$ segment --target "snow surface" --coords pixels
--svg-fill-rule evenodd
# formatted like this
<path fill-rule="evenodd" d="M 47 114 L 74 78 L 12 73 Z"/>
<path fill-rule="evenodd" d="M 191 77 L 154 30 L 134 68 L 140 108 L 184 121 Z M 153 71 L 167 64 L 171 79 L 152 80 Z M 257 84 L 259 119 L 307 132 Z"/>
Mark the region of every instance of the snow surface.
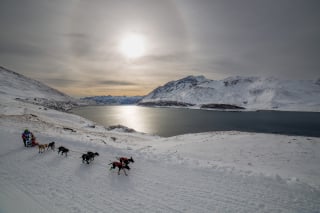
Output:
<path fill-rule="evenodd" d="M 26 102 L 39 105 L 46 107 L 53 108 L 66 111 L 72 108 L 72 107 L 80 105 L 82 103 L 80 101 L 73 98 L 64 94 L 59 91 L 48 86 L 38 81 L 31 79 L 12 71 L 0 66 L 0 93 L 6 97 L 14 97 L 15 100 Z"/>
<path fill-rule="evenodd" d="M 279 212 L 320 213 L 320 138 L 237 132 L 212 132 L 182 135 L 168 138 L 159 137 L 136 132 L 128 133 L 125 128 L 110 130 L 93 122 L 75 115 L 16 100 L 9 86 L 4 89 L 0 84 L 0 192 L 0 212 L 120 212 Z M 21 138 L 21 133 L 26 128 L 30 129 L 35 135 L 39 143 L 48 143 L 55 140 L 57 147 L 62 145 L 70 149 L 68 156 L 62 156 L 51 150 L 39 154 L 37 148 L 24 148 Z M 120 156 L 132 156 L 135 161 L 126 177 L 122 172 L 119 176 L 115 170 L 109 171 L 109 163 Z M 83 164 L 80 155 L 90 150 L 101 154 L 90 164 Z M 35 94 L 40 95 L 41 90 L 34 90 Z M 7 79 L 7 81 L 14 81 L 17 79 Z"/>
<path fill-rule="evenodd" d="M 145 97 L 141 102 L 175 101 L 198 105 L 198 107 L 203 104 L 229 104 L 243 107 L 249 110 L 278 110 L 301 111 L 320 111 L 320 86 L 319 81 L 303 80 L 305 81 L 291 80 L 281 80 L 274 78 L 250 77 L 231 77 L 221 80 L 211 80 L 207 79 L 203 76 L 188 76 L 188 77 L 175 81 L 169 82 L 163 86 L 157 88 Z"/>

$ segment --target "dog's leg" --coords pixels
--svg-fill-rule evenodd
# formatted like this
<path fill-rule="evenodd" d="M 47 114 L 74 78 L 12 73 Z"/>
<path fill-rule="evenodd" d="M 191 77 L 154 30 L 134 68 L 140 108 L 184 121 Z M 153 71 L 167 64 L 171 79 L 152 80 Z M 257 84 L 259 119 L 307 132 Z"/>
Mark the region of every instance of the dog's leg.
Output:
<path fill-rule="evenodd" d="M 127 176 L 127 174 L 124 168 L 123 170 L 125 175 Z"/>

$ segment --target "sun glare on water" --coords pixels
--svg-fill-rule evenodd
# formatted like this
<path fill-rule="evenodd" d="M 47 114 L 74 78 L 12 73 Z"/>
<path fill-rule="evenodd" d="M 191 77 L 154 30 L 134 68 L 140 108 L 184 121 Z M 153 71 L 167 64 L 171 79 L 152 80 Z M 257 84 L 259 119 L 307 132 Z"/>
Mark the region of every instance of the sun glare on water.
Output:
<path fill-rule="evenodd" d="M 142 35 L 136 34 L 132 34 L 125 36 L 122 40 L 120 44 L 120 52 L 125 56 L 128 58 L 132 59 L 141 57 L 142 56 L 145 54 L 145 39 Z"/>

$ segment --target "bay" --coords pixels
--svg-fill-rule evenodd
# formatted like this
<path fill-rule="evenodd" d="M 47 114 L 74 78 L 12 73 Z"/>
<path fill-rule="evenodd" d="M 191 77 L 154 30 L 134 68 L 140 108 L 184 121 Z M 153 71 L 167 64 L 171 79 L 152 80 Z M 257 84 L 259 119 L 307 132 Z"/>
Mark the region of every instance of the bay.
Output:
<path fill-rule="evenodd" d="M 120 124 L 136 130 L 137 131 L 167 137 L 183 134 L 213 131 L 227 131 L 231 130 L 264 133 L 271 133 L 282 134 L 320 137 L 320 113 L 316 112 L 297 112 L 275 111 L 259 111 L 255 112 L 239 111 L 234 112 L 226 111 L 220 111 L 193 109 L 144 107 L 132 105 L 119 105 L 115 106 L 90 106 L 75 108 L 70 111 L 81 116 L 105 126 L 117 125 Z"/>

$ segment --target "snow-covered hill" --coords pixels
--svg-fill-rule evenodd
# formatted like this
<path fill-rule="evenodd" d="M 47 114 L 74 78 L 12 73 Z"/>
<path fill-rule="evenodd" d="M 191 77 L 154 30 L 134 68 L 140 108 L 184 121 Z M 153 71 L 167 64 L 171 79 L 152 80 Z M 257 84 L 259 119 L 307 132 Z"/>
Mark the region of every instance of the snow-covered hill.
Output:
<path fill-rule="evenodd" d="M 84 212 L 199 212 L 262 213 L 266 212 L 297 213 L 318 213 L 320 208 L 320 169 L 320 138 L 237 132 L 213 132 L 183 135 L 167 138 L 163 138 L 135 132 L 120 126 L 116 128 L 106 128 L 76 115 L 43 107 L 31 102 L 20 101 L 15 98 L 47 98 L 43 94 L 52 95 L 51 91 L 47 92 L 39 83 L 2 70 L 1 74 L 0 111 L 0 213 L 23 212 L 27 213 Z M 40 154 L 37 147 L 27 148 L 22 145 L 21 134 L 26 127 L 33 132 L 38 143 L 45 144 L 55 140 L 57 146 L 64 146 L 70 150 L 67 157 L 59 155 L 56 151 L 48 150 Z M 109 171 L 111 161 L 115 161 L 118 156 L 133 157 L 135 161 L 128 172 L 128 177 L 113 170 Z M 88 151 L 100 152 L 91 164 L 82 163 L 81 155 Z M 23 87 L 18 84 L 27 81 Z M 6 81 L 1 77 L 7 77 Z"/>
<path fill-rule="evenodd" d="M 286 110 L 309 111 L 320 111 L 320 88 L 319 81 L 303 80 L 305 81 L 281 80 L 273 78 L 251 77 L 230 77 L 223 80 L 211 80 L 207 79 L 203 76 L 189 76 L 176 81 L 169 82 L 163 86 L 157 88 L 145 97 L 140 103 L 147 105 L 156 104 L 165 105 L 165 102 L 175 102 L 181 105 L 185 104 L 200 107 L 205 104 L 215 104 L 219 106 L 237 106 L 245 108 L 249 110 Z"/>
<path fill-rule="evenodd" d="M 10 98 L 14 97 L 15 100 L 20 101 L 36 104 L 50 108 L 62 110 L 67 110 L 74 106 L 78 105 L 77 100 L 73 98 L 40 82 L 26 77 L 22 75 L 7 69 L 3 67 L 0 67 L 0 93 L 5 97 Z"/>

